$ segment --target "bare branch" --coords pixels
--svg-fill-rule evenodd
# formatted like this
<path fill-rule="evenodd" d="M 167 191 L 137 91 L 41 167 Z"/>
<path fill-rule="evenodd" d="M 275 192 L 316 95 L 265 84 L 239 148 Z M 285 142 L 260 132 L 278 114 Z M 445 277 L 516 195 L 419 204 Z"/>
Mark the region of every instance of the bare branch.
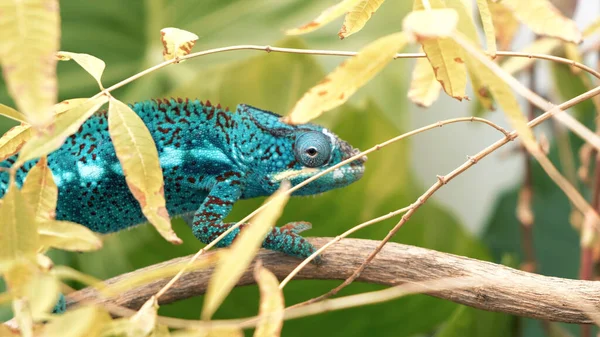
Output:
<path fill-rule="evenodd" d="M 471 289 L 441 291 L 430 295 L 482 309 L 547 320 L 574 323 L 592 323 L 584 311 L 600 307 L 600 282 L 564 279 L 533 274 L 492 263 L 407 245 L 388 243 L 359 276 L 358 281 L 392 286 L 407 282 L 420 282 L 451 277 L 474 277 L 480 279 L 483 286 Z M 320 266 L 310 265 L 300 271 L 295 279 L 347 279 L 380 242 L 371 240 L 345 239 L 329 248 L 324 264 Z M 110 301 L 101 299 L 97 291 L 89 287 L 68 295 L 69 306 L 83 302 L 104 303 L 108 302 L 132 308 L 138 308 L 168 282 L 169 277 L 121 294 Z M 184 274 L 159 300 L 164 304 L 203 294 L 206 289 L 212 270 L 202 270 Z M 258 257 L 280 280 L 293 270 L 300 260 L 271 251 L 261 250 Z M 106 282 L 111 284 L 135 274 L 181 262 L 190 256 L 171 260 L 110 279 Z M 252 264 L 239 281 L 238 285 L 254 284 Z M 332 238 L 310 238 L 311 243 L 318 247 L 328 242 Z M 215 252 L 207 252 L 201 259 Z"/>

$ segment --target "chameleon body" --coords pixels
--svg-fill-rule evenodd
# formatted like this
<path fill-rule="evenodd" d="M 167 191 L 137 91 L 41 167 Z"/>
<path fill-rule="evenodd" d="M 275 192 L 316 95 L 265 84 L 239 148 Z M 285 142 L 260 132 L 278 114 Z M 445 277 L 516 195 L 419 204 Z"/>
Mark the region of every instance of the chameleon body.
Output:
<path fill-rule="evenodd" d="M 313 124 L 289 125 L 282 122 L 279 115 L 242 104 L 233 112 L 197 100 L 179 99 L 143 101 L 130 106 L 141 117 L 156 143 L 165 184 L 164 189 L 168 212 L 173 216 L 182 216 L 192 229 L 196 238 L 205 243 L 211 242 L 233 224 L 223 222 L 236 200 L 271 195 L 285 178 L 295 185 L 311 176 L 356 154 L 356 150 L 325 128 Z M 109 135 L 106 112 L 97 112 L 56 151 L 48 155 L 48 163 L 59 191 L 56 218 L 80 223 L 98 233 L 115 232 L 146 222 L 139 205 L 129 190 Z M 297 257 L 307 257 L 316 249 L 297 233 L 310 227 L 305 223 L 292 223 L 280 228 L 274 227 L 263 242 L 263 247 Z M 364 172 L 364 157 L 333 171 L 297 191 L 294 195 L 310 195 L 345 186 L 359 179 Z M 17 173 L 17 184 L 21 186 L 29 169 L 36 164 L 35 160 L 26 163 Z M 0 172 L 0 198 L 6 193 L 9 176 L 7 172 Z M 239 232 L 237 228 L 217 245 L 229 246 Z M 16 154 L 0 163 L 0 167 L 10 167 L 16 161 Z"/>

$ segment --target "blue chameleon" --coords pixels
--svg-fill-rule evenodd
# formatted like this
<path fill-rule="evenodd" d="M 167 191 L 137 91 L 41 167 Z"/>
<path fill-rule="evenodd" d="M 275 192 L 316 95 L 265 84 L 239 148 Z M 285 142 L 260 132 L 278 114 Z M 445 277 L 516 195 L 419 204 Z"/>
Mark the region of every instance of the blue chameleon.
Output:
<path fill-rule="evenodd" d="M 195 100 L 183 99 L 158 99 L 136 103 L 130 106 L 142 119 L 148 128 L 156 144 L 164 177 L 164 189 L 168 212 L 173 216 L 182 216 L 198 239 L 205 244 L 210 242 L 234 224 L 223 222 L 237 200 L 269 195 L 276 191 L 284 178 L 295 185 L 359 152 L 327 129 L 313 124 L 289 125 L 282 122 L 279 115 L 243 104 L 238 106 L 235 112 Z M 139 205 L 129 190 L 109 135 L 106 111 L 96 113 L 57 150 L 48 156 L 48 163 L 59 191 L 56 218 L 80 223 L 98 233 L 116 232 L 146 222 Z M 311 227 L 308 223 L 299 222 L 273 228 L 261 245 L 265 248 L 298 257 L 308 257 L 316 249 L 298 233 Z M 294 195 L 312 195 L 345 186 L 359 179 L 363 175 L 365 156 L 333 171 L 295 192 Z M 17 184 L 21 185 L 29 169 L 36 164 L 35 160 L 26 163 L 17 173 Z M 6 193 L 9 178 L 7 172 L 0 172 L 0 198 Z M 230 245 L 244 225 L 219 242 L 217 246 L 222 247 Z M 0 163 L 0 167 L 9 168 L 16 160 L 16 154 Z M 307 174 L 305 168 L 313 168 Z"/>

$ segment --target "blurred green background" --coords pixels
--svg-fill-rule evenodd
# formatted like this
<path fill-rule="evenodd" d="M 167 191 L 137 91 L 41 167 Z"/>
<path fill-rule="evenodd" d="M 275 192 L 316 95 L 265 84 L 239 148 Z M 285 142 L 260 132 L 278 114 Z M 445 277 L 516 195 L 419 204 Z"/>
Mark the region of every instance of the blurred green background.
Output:
<path fill-rule="evenodd" d="M 100 2 L 61 0 L 62 32 L 61 50 L 91 54 L 106 61 L 103 83 L 107 87 L 161 61 L 162 53 L 159 30 L 165 27 L 178 27 L 195 33 L 200 36 L 193 51 L 240 44 L 270 44 L 287 47 L 356 50 L 378 37 L 401 30 L 401 20 L 413 2 L 388 0 L 361 32 L 343 41 L 337 38 L 340 21 L 302 37 L 286 38 L 282 31 L 310 20 L 335 1 L 277 0 L 237 1 L 210 0 L 198 1 L 127 1 L 107 0 Z M 183 96 L 209 100 L 231 107 L 244 103 L 286 114 L 302 94 L 343 59 L 338 57 L 320 57 L 244 51 L 238 51 L 201 57 L 158 71 L 114 92 L 115 97 L 127 102 L 158 97 Z M 418 295 L 373 306 L 328 313 L 285 322 L 283 336 L 365 336 L 505 336 L 514 335 L 516 319 L 506 315 L 484 312 L 426 296 Z M 364 178 L 351 186 L 312 198 L 296 198 L 290 201 L 280 222 L 304 220 L 314 224 L 308 236 L 334 236 L 359 223 L 410 204 L 435 180 L 421 182 L 410 165 L 413 158 L 428 154 L 412 153 L 409 140 L 394 145 L 370 156 Z M 415 214 L 394 240 L 400 242 L 475 258 L 500 262 L 503 257 L 514 266 L 518 265 L 520 253 L 518 223 L 514 216 L 517 182 L 498 200 L 480 238 L 471 234 L 451 212 L 432 199 Z M 329 127 L 356 147 L 363 149 L 411 129 L 411 116 L 406 112 L 413 108 L 406 95 L 413 60 L 396 60 L 354 96 L 348 104 L 320 118 L 317 122 Z M 107 278 L 171 258 L 196 252 L 202 246 L 180 220 L 174 220 L 175 229 L 186 244 L 174 246 L 163 241 L 150 225 L 105 237 L 105 248 L 98 252 L 81 254 L 52 252 L 56 264 L 67 264 L 99 278 Z M 576 278 L 578 267 L 578 235 L 568 224 L 568 201 L 539 168 L 535 167 L 535 242 L 542 274 Z M 95 81 L 73 62 L 61 62 L 58 67 L 60 99 L 91 96 L 97 92 Z M 234 290 L 217 314 L 218 318 L 242 317 L 257 314 L 259 292 L 254 285 Z M 322 294 L 339 282 L 295 281 L 285 288 L 286 305 L 292 304 Z M 161 307 L 160 314 L 197 319 L 201 309 L 202 297 Z M 399 219 L 392 219 L 356 233 L 355 237 L 381 239 Z M 229 219 L 239 219 L 261 204 L 261 199 L 237 202 Z M 557 68 L 554 75 L 572 90 L 576 87 L 569 72 Z M 524 324 L 527 337 L 541 335 L 538 322 L 527 320 Z M 352 284 L 341 295 L 378 289 L 374 285 Z M 451 117 L 470 115 L 473 105 L 465 102 Z M 0 82 L 0 103 L 13 105 L 4 85 Z M 578 112 L 591 123 L 592 106 L 587 105 Z M 11 121 L 0 118 L 0 134 L 12 126 Z M 11 314 L 3 308 L 4 318 Z M 457 160 L 464 161 L 465 152 Z"/>

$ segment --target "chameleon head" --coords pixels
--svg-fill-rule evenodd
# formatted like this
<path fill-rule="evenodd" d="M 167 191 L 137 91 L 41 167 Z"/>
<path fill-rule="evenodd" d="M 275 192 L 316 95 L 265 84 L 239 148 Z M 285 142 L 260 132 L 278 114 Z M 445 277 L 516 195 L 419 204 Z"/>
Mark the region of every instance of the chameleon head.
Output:
<path fill-rule="evenodd" d="M 280 179 L 287 174 L 285 178 L 289 180 L 294 186 L 313 176 L 333 167 L 350 158 L 359 154 L 359 150 L 354 148 L 327 129 L 312 124 L 308 124 L 301 127 L 295 134 L 293 150 L 295 160 L 295 164 L 293 168 L 273 177 Z M 367 159 L 365 155 L 354 160 L 325 174 L 294 193 L 294 195 L 307 195 L 320 193 L 328 190 L 346 186 L 360 179 L 364 172 L 364 163 Z"/>
<path fill-rule="evenodd" d="M 239 139 L 235 139 L 236 147 L 235 151 L 237 157 L 249 170 L 248 183 L 243 197 L 250 197 L 260 195 L 270 195 L 278 189 L 282 181 L 287 180 L 294 186 L 319 173 L 359 153 L 358 151 L 327 129 L 314 124 L 289 125 L 282 122 L 280 116 L 271 112 L 259 109 L 246 105 L 239 105 L 237 117 L 240 123 L 237 125 L 235 135 L 240 135 Z M 295 195 L 308 195 L 321 193 L 329 190 L 346 186 L 361 178 L 364 172 L 364 163 L 367 157 L 363 156 L 353 161 L 331 171 L 293 193 Z"/>

